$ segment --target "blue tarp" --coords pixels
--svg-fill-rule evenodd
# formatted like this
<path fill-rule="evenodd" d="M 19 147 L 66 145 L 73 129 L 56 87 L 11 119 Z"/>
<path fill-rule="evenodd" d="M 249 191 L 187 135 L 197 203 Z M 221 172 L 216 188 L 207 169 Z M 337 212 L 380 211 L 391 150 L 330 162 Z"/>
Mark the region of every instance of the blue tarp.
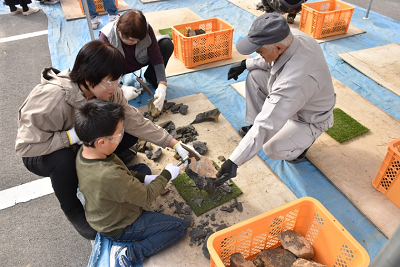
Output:
<path fill-rule="evenodd" d="M 93 251 L 90 257 L 89 262 L 87 267 L 106 267 L 110 266 L 110 250 L 112 245 L 123 246 L 125 247 L 132 244 L 131 242 L 113 242 L 109 240 L 99 233 L 98 233 L 95 240 L 93 248 Z M 135 264 L 134 267 L 143 267 L 143 265 L 141 264 Z"/>
<path fill-rule="evenodd" d="M 363 20 L 366 10 L 356 7 L 352 17 L 351 24 L 356 27 L 366 30 L 366 33 L 320 44 L 327 60 L 332 76 L 395 118 L 400 119 L 400 97 L 379 85 L 343 61 L 337 54 L 394 43 L 400 43 L 400 22 L 370 11 L 368 20 Z M 297 164 L 289 164 L 284 161 L 275 161 L 270 159 L 261 151 L 259 155 L 285 184 L 294 192 L 297 197 L 309 196 L 318 199 L 340 222 L 368 252 L 372 262 L 386 241 L 386 237 L 366 218 L 351 203 L 317 168 L 307 160 Z M 181 75 L 168 78 L 168 85 L 167 100 L 202 92 L 235 128 L 239 129 L 244 123 L 245 101 L 230 85 L 233 81 L 226 80 L 229 65 Z M 48 34 L 50 52 L 53 66 L 61 70 L 72 68 L 76 54 L 83 45 L 90 40 L 90 36 L 87 23 L 85 18 L 71 21 L 66 21 L 60 5 L 46 6 L 41 5 L 49 19 Z M 225 0 L 173 0 L 144 4 L 137 0 L 124 0 L 132 8 L 141 10 L 145 13 L 150 12 L 187 7 L 203 18 L 218 17 L 235 26 L 233 40 L 234 44 L 246 35 L 255 16 Z M 138 107 L 146 104 L 149 95 L 145 93 L 130 102 L 131 105 Z M 101 16 L 99 29 L 108 22 L 107 16 Z M 1 4 L 0 13 L 8 13 L 8 8 Z M 103 248 L 110 245 L 103 239 Z M 242 74 L 238 81 L 244 80 L 246 75 Z M 133 82 L 132 77 L 127 77 L 127 81 Z M 108 257 L 107 251 L 105 255 L 101 254 L 104 259 Z M 99 252 L 99 246 L 92 256 Z M 94 36 L 98 36 L 97 29 Z"/>

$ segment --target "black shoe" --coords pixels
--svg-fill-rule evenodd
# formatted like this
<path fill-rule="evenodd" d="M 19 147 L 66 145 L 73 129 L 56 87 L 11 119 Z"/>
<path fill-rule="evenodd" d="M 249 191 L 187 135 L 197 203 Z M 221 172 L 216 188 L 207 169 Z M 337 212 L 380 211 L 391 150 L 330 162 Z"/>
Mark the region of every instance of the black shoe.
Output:
<path fill-rule="evenodd" d="M 70 212 L 64 212 L 67 218 L 73 226 L 81 236 L 87 239 L 94 240 L 97 234 L 97 231 L 96 231 L 91 227 L 87 221 L 85 216 L 85 212 L 82 206 Z"/>
<path fill-rule="evenodd" d="M 243 138 L 247 133 L 253 125 L 248 125 L 250 126 L 244 126 L 240 128 L 238 132 L 239 132 L 239 135 Z"/>
<path fill-rule="evenodd" d="M 136 157 L 137 153 L 137 148 L 134 146 L 133 146 L 129 148 L 124 150 L 115 154 L 123 161 L 126 166 Z"/>
<path fill-rule="evenodd" d="M 303 151 L 302 154 L 301 154 L 296 158 L 292 160 L 285 160 L 288 162 L 293 164 L 296 163 L 301 162 L 305 157 L 307 152 L 310 147 L 309 147 Z"/>
<path fill-rule="evenodd" d="M 288 14 L 287 17 L 287 21 L 289 24 L 293 24 L 296 16 L 296 14 Z"/>
<path fill-rule="evenodd" d="M 267 0 L 262 0 L 261 3 L 262 4 L 264 8 L 263 7 L 263 11 L 265 11 L 265 13 L 272 13 L 276 11 L 269 5 L 269 4 Z"/>

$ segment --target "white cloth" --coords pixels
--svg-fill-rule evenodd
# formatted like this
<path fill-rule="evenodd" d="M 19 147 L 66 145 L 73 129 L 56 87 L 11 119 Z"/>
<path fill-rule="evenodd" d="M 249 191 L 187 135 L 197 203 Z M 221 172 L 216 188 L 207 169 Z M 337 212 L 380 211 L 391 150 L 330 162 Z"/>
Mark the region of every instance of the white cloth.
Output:
<path fill-rule="evenodd" d="M 277 160 L 290 160 L 295 158 L 311 145 L 319 135 L 333 125 L 333 110 L 335 103 L 335 94 L 329 69 L 320 46 L 314 39 L 300 31 L 293 29 L 294 38 L 292 43 L 276 61 L 272 64 L 266 62 L 260 57 L 246 60 L 246 66 L 249 71 L 246 81 L 246 123 L 253 125 L 253 126 L 232 153 L 229 159 L 239 166 L 254 157 L 263 146 L 267 156 Z"/>
<path fill-rule="evenodd" d="M 165 168 L 165 170 L 169 171 L 171 174 L 171 179 L 170 179 L 171 181 L 175 179 L 179 174 L 181 169 L 180 168 L 180 167 L 173 165 L 175 164 L 169 163 Z"/>
<path fill-rule="evenodd" d="M 147 185 L 151 183 L 152 181 L 158 177 L 158 175 L 146 175 L 144 179 L 144 184 Z"/>
<path fill-rule="evenodd" d="M 77 144 L 82 144 L 82 143 L 77 135 L 75 130 L 74 127 L 70 129 L 71 130 L 66 131 L 68 135 L 70 143 L 70 145 Z"/>
<path fill-rule="evenodd" d="M 134 99 L 140 94 L 143 89 L 141 88 L 139 88 L 139 89 L 132 86 L 128 86 L 122 85 L 121 88 L 124 94 L 124 96 L 127 100 L 128 101 Z"/>
<path fill-rule="evenodd" d="M 160 83 L 155 91 L 154 97 L 155 101 L 154 102 L 154 106 L 160 111 L 162 111 L 164 103 L 164 102 L 166 95 L 166 91 L 167 87 L 163 84 Z"/>

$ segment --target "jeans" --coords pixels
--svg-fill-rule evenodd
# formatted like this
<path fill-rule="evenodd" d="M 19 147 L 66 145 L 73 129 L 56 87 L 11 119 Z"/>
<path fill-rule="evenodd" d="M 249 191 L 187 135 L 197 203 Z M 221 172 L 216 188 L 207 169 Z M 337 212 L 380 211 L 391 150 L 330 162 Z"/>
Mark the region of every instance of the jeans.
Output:
<path fill-rule="evenodd" d="M 187 229 L 186 223 L 182 219 L 160 213 L 147 211 L 143 211 L 142 213 L 134 223 L 125 228 L 124 232 L 117 236 L 103 236 L 112 241 L 121 242 L 132 242 L 134 243 L 127 248 L 127 258 L 133 263 L 140 263 L 151 256 L 171 246 L 176 243 L 186 235 Z"/>
<path fill-rule="evenodd" d="M 116 5 L 116 4 L 115 0 L 102 0 L 104 8 L 109 15 L 117 15 L 119 11 Z M 96 10 L 96 6 L 93 0 L 87 0 L 87 1 L 90 17 L 93 18 L 100 15 L 98 13 Z"/>

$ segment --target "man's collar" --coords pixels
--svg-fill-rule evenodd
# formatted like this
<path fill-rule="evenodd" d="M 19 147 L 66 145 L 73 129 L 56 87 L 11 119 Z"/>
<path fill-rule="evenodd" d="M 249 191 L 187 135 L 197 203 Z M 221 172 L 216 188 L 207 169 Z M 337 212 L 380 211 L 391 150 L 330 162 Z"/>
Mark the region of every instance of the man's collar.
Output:
<path fill-rule="evenodd" d="M 293 36 L 293 40 L 291 44 L 289 46 L 279 57 L 276 61 L 271 64 L 272 68 L 271 69 L 271 75 L 275 75 L 278 70 L 282 68 L 282 66 L 286 64 L 286 63 L 292 56 L 297 49 L 299 42 L 298 38 L 295 36 Z"/>

